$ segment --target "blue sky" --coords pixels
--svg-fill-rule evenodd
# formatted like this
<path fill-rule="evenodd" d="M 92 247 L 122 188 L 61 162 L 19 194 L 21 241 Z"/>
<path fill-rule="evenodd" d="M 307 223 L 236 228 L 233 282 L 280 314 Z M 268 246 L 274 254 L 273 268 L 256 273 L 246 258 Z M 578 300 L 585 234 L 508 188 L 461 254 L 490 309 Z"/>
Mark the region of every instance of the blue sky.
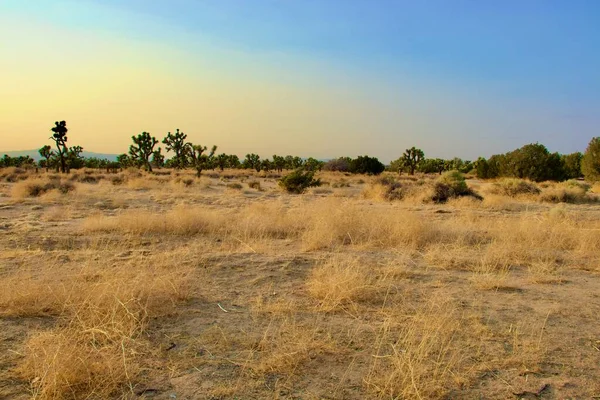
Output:
<path fill-rule="evenodd" d="M 52 88 L 47 82 L 60 75 L 62 86 L 73 87 L 60 107 L 48 100 L 27 108 L 27 113 L 12 104 L 13 115 L 0 115 L 3 124 L 13 127 L 25 125 L 23 143 L 11 143 L 9 150 L 23 148 L 46 134 L 43 119 L 59 113 L 82 132 L 81 140 L 88 150 L 120 152 L 135 131 L 149 130 L 159 137 L 178 126 L 200 142 L 215 143 L 225 152 L 258 152 L 264 154 L 295 152 L 322 157 L 370 153 L 386 161 L 397 157 L 408 146 L 422 147 L 429 156 L 473 158 L 510 150 L 530 142 L 542 142 L 551 150 L 566 153 L 584 149 L 591 137 L 600 135 L 600 1 L 521 0 L 494 1 L 440 0 L 408 1 L 259 0 L 247 1 L 39 0 L 34 3 L 17 0 L 0 0 L 1 44 L 7 45 L 7 57 L 38 65 L 57 53 L 41 56 L 53 48 L 67 61 L 60 72 L 54 63 L 46 69 L 25 69 L 10 60 L 4 80 L 27 79 L 31 95 L 41 98 Z M 99 132 L 109 129 L 116 137 L 109 143 L 98 139 Z M 117 117 L 112 126 L 98 110 L 114 112 Z M 69 76 L 82 74 L 77 85 Z M 104 79 L 115 86 L 96 85 Z M 29 82 L 34 72 L 39 82 Z"/>

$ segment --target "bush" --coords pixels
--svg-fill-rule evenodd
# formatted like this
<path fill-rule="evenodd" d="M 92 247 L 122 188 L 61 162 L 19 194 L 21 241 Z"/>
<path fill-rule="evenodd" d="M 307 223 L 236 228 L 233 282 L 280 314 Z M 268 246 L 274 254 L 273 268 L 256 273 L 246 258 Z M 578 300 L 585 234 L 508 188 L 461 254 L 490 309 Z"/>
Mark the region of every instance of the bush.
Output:
<path fill-rule="evenodd" d="M 576 188 L 562 188 L 551 188 L 543 191 L 540 196 L 540 201 L 550 203 L 571 203 L 573 204 L 594 202 L 595 198 L 591 197 L 586 194 L 584 190 Z"/>
<path fill-rule="evenodd" d="M 457 195 L 463 195 L 471 193 L 464 178 L 463 174 L 455 170 L 453 171 L 448 171 L 441 175 L 437 182 L 447 186 Z"/>
<path fill-rule="evenodd" d="M 581 162 L 581 169 L 584 176 L 586 180 L 592 182 L 596 182 L 600 181 L 600 137 L 594 137 L 590 142 L 588 146 Z"/>
<path fill-rule="evenodd" d="M 520 179 L 509 178 L 511 179 L 504 179 L 499 182 L 494 183 L 491 192 L 495 194 L 503 195 L 511 197 L 516 197 L 520 195 L 538 195 L 541 191 L 538 186 L 533 183 Z"/>
<path fill-rule="evenodd" d="M 279 181 L 279 185 L 285 190 L 290 193 L 294 193 L 299 194 L 303 193 L 307 188 L 312 187 L 320 186 L 321 184 L 320 179 L 314 179 L 314 172 L 310 171 L 303 171 L 299 169 L 283 177 Z"/>
<path fill-rule="evenodd" d="M 12 190 L 12 195 L 19 198 L 30 197 L 38 197 L 52 190 L 56 190 L 63 194 L 66 194 L 76 189 L 73 183 L 68 181 L 60 182 L 62 181 L 53 179 L 49 181 L 33 180 L 23 181 L 15 184 Z"/>
<path fill-rule="evenodd" d="M 433 185 L 432 192 L 424 201 L 431 201 L 435 203 L 443 203 L 447 201 L 451 198 L 466 196 L 470 196 L 482 201 L 482 197 L 469 188 L 462 173 L 455 171 L 448 171 L 441 176 Z"/>
<path fill-rule="evenodd" d="M 364 156 L 360 156 L 350 162 L 350 167 L 349 172 L 357 174 L 368 174 L 377 175 L 382 173 L 385 169 L 385 165 L 381 163 L 378 159 L 374 157 Z"/>
<path fill-rule="evenodd" d="M 120 185 L 124 183 L 124 179 L 123 175 L 116 175 L 118 176 L 113 176 L 111 179 L 111 183 L 116 186 L 116 185 Z"/>
<path fill-rule="evenodd" d="M 251 180 L 253 181 L 249 181 L 248 184 L 249 188 L 251 188 L 260 191 L 261 189 L 261 185 L 259 181 L 257 180 Z"/>
<path fill-rule="evenodd" d="M 573 188 L 580 189 L 587 193 L 591 188 L 592 187 L 590 184 L 580 181 L 573 179 L 567 181 L 562 184 L 563 185 L 568 188 Z"/>

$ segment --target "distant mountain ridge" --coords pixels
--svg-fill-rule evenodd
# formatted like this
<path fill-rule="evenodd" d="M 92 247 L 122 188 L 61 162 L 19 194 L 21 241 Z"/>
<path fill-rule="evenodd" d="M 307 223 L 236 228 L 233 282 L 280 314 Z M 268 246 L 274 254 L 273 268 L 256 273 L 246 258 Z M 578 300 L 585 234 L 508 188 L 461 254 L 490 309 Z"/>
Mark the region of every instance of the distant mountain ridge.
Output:
<path fill-rule="evenodd" d="M 10 157 L 29 156 L 37 161 L 41 159 L 41 157 L 37 149 L 35 150 L 9 151 L 3 151 L 5 152 L 0 151 L 0 157 L 2 157 L 6 154 L 10 156 Z M 81 155 L 86 158 L 91 158 L 93 157 L 101 159 L 107 159 L 110 161 L 116 161 L 118 155 L 116 154 L 103 153 L 99 153 L 83 151 Z"/>

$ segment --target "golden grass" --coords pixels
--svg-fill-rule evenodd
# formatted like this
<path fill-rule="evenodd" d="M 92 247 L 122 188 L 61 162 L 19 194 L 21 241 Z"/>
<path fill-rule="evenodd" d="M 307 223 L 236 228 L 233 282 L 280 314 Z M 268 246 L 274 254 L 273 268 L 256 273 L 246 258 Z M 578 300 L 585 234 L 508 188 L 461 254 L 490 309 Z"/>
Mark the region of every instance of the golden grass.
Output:
<path fill-rule="evenodd" d="M 325 311 L 330 311 L 342 306 L 346 306 L 358 301 L 363 300 L 372 299 L 376 286 L 376 278 L 372 270 L 366 265 L 355 258 L 340 256 L 335 256 L 313 268 L 307 282 L 307 288 L 309 293 L 319 301 L 319 309 Z"/>
<path fill-rule="evenodd" d="M 303 196 L 290 196 L 278 191 L 271 175 L 239 171 L 210 172 L 198 180 L 190 170 L 156 175 L 125 170 L 120 184 L 113 185 L 110 173 L 95 183 L 85 182 L 86 172 L 73 176 L 77 190 L 64 196 L 53 189 L 40 197 L 29 198 L 27 183 L 56 181 L 50 174 L 0 187 L 4 195 L 20 200 L 7 203 L 0 245 L 8 249 L 0 255 L 0 325 L 15 330 L 14 340 L 0 345 L 16 354 L 12 365 L 0 356 L 13 382 L 27 382 L 32 398 L 134 398 L 149 387 L 163 397 L 175 392 L 178 397 L 327 398 L 509 398 L 521 391 L 535 392 L 547 379 L 558 397 L 592 397 L 597 367 L 588 352 L 593 334 L 572 339 L 583 326 L 592 332 L 596 324 L 578 302 L 584 295 L 589 301 L 599 265 L 600 226 L 594 201 L 549 204 L 539 200 L 554 189 L 590 193 L 578 183 L 540 184 L 542 193 L 508 196 L 487 182 L 476 183 L 485 199 L 455 198 L 442 205 L 423 204 L 420 190 L 438 177 L 393 177 L 394 181 L 417 191 L 400 201 L 390 202 L 386 185 L 371 177 L 349 177 L 339 173 L 322 173 L 320 177 L 333 183 L 325 190 L 313 189 Z M 249 177 L 260 179 L 261 191 L 227 187 Z M 572 361 L 564 340 L 571 340 L 582 361 Z M 7 381 L 3 371 L 0 375 L 0 398 Z M 574 296 L 577 285 L 589 286 Z M 564 380 L 578 384 L 560 386 Z"/>
<path fill-rule="evenodd" d="M 57 273 L 58 265 L 50 268 L 17 273 L 1 280 L 0 293 L 0 307 L 4 316 L 20 317 L 54 315 L 58 316 L 59 322 L 55 327 L 31 334 L 25 345 L 23 360 L 18 369 L 19 375 L 31 381 L 33 398 L 46 399 L 69 398 L 108 398 L 123 392 L 131 391 L 140 371 L 138 365 L 139 357 L 148 354 L 143 336 L 149 318 L 160 315 L 191 295 L 189 288 L 190 271 L 184 268 L 147 267 L 115 266 L 100 263 L 67 273 Z M 163 257 L 153 261 L 166 261 Z"/>
<path fill-rule="evenodd" d="M 369 388 L 378 398 L 404 398 L 425 399 L 444 398 L 450 388 L 458 386 L 468 381 L 471 377 L 469 354 L 477 353 L 477 343 L 470 342 L 466 347 L 463 335 L 467 334 L 466 320 L 451 302 L 443 299 L 432 299 L 414 314 L 406 318 L 390 316 L 384 320 L 380 327 L 376 341 L 377 352 L 373 355 L 369 373 L 365 379 Z"/>

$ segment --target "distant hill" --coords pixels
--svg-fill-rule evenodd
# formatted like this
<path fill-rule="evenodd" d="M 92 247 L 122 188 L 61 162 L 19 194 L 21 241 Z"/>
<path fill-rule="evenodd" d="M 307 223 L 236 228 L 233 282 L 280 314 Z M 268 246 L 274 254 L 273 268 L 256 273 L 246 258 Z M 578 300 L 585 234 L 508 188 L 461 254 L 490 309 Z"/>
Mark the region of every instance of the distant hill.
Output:
<path fill-rule="evenodd" d="M 21 151 L 8 151 L 4 152 L 0 151 L 0 158 L 6 154 L 10 156 L 10 157 L 29 156 L 35 160 L 39 160 L 41 157 L 38 152 L 38 150 L 25 150 Z M 87 152 L 82 152 L 82 157 L 89 158 L 93 157 L 101 159 L 107 159 L 111 161 L 116 161 L 118 154 L 107 154 L 103 153 Z"/>

